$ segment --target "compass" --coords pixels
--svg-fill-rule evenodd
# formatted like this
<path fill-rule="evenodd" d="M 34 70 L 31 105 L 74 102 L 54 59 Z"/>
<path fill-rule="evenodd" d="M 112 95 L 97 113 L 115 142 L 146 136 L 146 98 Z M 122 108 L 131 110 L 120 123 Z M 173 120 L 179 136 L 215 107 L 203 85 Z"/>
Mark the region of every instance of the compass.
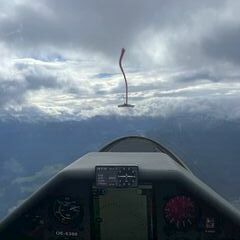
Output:
<path fill-rule="evenodd" d="M 55 200 L 53 207 L 53 212 L 55 217 L 58 221 L 59 223 L 67 225 L 70 224 L 77 222 L 75 221 L 81 222 L 83 217 L 83 208 L 80 203 L 76 200 L 75 200 L 68 196 L 66 196 Z"/>

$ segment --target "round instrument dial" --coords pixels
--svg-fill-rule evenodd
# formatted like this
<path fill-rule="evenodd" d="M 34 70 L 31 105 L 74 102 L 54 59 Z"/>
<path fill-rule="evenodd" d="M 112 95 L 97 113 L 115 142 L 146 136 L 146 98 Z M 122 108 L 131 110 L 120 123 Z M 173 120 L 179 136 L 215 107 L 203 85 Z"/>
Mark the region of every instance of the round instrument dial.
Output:
<path fill-rule="evenodd" d="M 66 196 L 59 199 L 58 199 L 54 202 L 53 209 L 54 215 L 59 222 L 63 224 L 71 224 L 75 222 L 76 220 L 80 223 L 82 221 L 83 215 L 83 209 L 80 203 L 77 201 L 71 198 L 71 197 Z"/>
<path fill-rule="evenodd" d="M 164 209 L 164 213 L 165 219 L 167 223 L 174 226 L 178 229 L 185 229 L 189 227 L 194 223 L 196 210 L 195 209 L 195 205 L 191 198 L 183 195 L 179 196 L 177 196 L 170 199 L 165 205 Z"/>

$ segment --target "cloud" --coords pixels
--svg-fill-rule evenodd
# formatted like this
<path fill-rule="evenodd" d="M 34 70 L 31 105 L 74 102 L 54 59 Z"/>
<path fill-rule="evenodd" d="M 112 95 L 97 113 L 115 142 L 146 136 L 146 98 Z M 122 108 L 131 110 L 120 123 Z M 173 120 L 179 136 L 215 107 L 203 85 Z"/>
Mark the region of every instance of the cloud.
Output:
<path fill-rule="evenodd" d="M 25 49 L 34 49 L 38 47 L 45 48 L 50 46 L 67 49 L 83 49 L 97 54 L 101 53 L 110 57 L 115 57 L 123 46 L 133 50 L 129 51 L 136 56 L 144 52 L 145 56 L 149 51 L 152 56 L 151 48 L 149 44 L 153 43 L 152 39 L 161 40 L 155 47 L 154 51 L 161 49 L 161 45 L 165 45 L 169 48 L 167 42 L 175 42 L 177 37 L 180 40 L 189 40 L 188 45 L 195 36 L 189 36 L 188 34 L 195 33 L 194 28 L 200 28 L 200 23 L 196 17 L 213 14 L 219 11 L 222 12 L 225 7 L 224 1 L 220 0 L 215 0 L 210 2 L 206 0 L 196 2 L 185 0 L 180 2 L 172 0 L 153 0 L 149 2 L 142 0 L 123 1 L 119 2 L 109 0 L 102 2 L 94 0 L 88 1 L 60 0 L 47 1 L 45 0 L 37 3 L 30 1 L 23 1 L 13 4 L 11 10 L 6 9 L 6 16 L 2 18 L 0 23 L 2 40 L 9 43 L 14 46 L 21 47 Z M 204 25 L 208 26 L 209 22 L 204 21 Z M 142 48 L 137 50 L 135 46 Z M 172 48 L 177 47 L 173 45 Z"/>
<path fill-rule="evenodd" d="M 14 174 L 18 175 L 22 173 L 24 170 L 24 169 L 21 163 L 14 158 L 11 158 L 6 161 L 4 161 L 1 165 L 1 170 L 4 172 L 8 172 L 10 174 Z"/>
<path fill-rule="evenodd" d="M 34 174 L 35 175 L 23 177 L 19 177 L 13 180 L 12 184 L 17 184 L 20 189 L 21 193 L 26 193 L 30 194 L 37 190 L 46 180 L 47 179 L 51 178 L 52 176 L 61 170 L 64 166 L 61 164 L 54 164 L 56 165 L 49 166 L 45 166 L 39 171 Z"/>
<path fill-rule="evenodd" d="M 87 83 L 79 84 L 78 80 L 79 82 L 86 80 L 86 74 L 81 75 L 81 71 L 74 72 L 75 64 L 67 62 L 49 62 L 33 59 L 35 58 L 24 58 L 22 59 L 8 59 L 9 63 L 7 70 L 0 67 L 0 71 L 5 71 L 0 77 L 0 106 L 8 108 L 10 106 L 14 106 L 17 108 L 18 105 L 24 105 L 26 101 L 25 97 L 28 92 L 40 91 L 43 89 L 54 89 L 56 92 L 60 89 L 65 90 L 70 92 L 74 90 L 79 93 L 83 93 L 87 94 L 90 88 L 83 85 Z"/>
<path fill-rule="evenodd" d="M 96 78 L 96 69 L 86 66 L 82 73 L 78 68 L 79 64 L 62 62 L 48 63 L 37 60 L 29 61 L 34 63 L 32 67 L 27 59 L 22 59 L 17 61 L 17 65 L 24 71 L 24 87 L 22 91 L 22 102 L 17 102 L 8 101 L 0 112 L 2 118 L 9 116 L 25 120 L 34 119 L 41 119 L 45 120 L 49 119 L 68 120 L 72 119 L 79 120 L 94 117 L 99 115 L 140 116 L 171 116 L 181 111 L 187 113 L 190 111 L 206 110 L 206 114 L 213 113 L 217 116 L 222 117 L 221 110 L 221 104 L 226 105 L 225 111 L 229 113 L 229 117 L 239 118 L 240 114 L 237 105 L 229 109 L 229 103 L 234 104 L 234 101 L 238 101 L 238 97 L 240 90 L 240 85 L 237 80 L 236 73 L 230 77 L 204 70 L 180 71 L 170 71 L 136 72 L 128 73 L 129 85 L 129 102 L 135 104 L 135 109 L 120 109 L 116 106 L 124 102 L 124 82 L 121 74 L 115 74 L 102 78 Z M 89 72 L 86 75 L 85 68 L 89 68 Z M 219 112 L 215 113 L 216 106 Z M 34 75 L 28 77 L 29 73 Z"/>
<path fill-rule="evenodd" d="M 102 2 L 94 0 L 88 1 L 58 0 L 35 2 L 29 0 L 1 1 L 2 10 L 0 16 L 0 48 L 2 55 L 0 62 L 0 114 L 2 118 L 10 116 L 29 119 L 33 118 L 84 119 L 98 115 L 146 115 L 150 116 L 171 114 L 179 108 L 188 112 L 190 101 L 196 110 L 208 103 L 212 107 L 221 107 L 220 102 L 228 107 L 228 103 L 234 104 L 233 98 L 237 101 L 240 89 L 238 84 L 240 73 L 237 64 L 240 58 L 237 45 L 239 37 L 240 18 L 237 11 L 239 4 L 232 0 L 195 1 L 185 0 L 179 2 L 175 0 L 153 0 L 149 2 L 138 0 L 114 2 L 109 0 Z M 130 100 L 137 106 L 131 110 L 121 110 L 115 107 L 124 101 L 124 83 L 118 67 L 119 52 L 122 47 L 126 47 L 127 51 L 124 64 L 129 82 Z"/>
<path fill-rule="evenodd" d="M 203 41 L 202 46 L 205 53 L 216 61 L 229 62 L 235 64 L 239 64 L 240 62 L 240 51 L 238 45 L 239 45 L 240 37 L 240 23 L 235 24 L 231 23 L 224 26 L 219 27 L 215 32 L 214 36 L 210 36 Z"/>
<path fill-rule="evenodd" d="M 19 103 L 23 102 L 24 95 L 26 91 L 31 90 L 45 88 L 57 88 L 58 86 L 56 77 L 50 74 L 47 74 L 44 72 L 46 69 L 40 67 L 29 63 L 27 64 L 19 64 L 19 59 L 16 63 L 13 59 L 9 61 L 10 65 L 9 67 L 5 72 L 5 73 L 0 76 L 0 107 L 8 103 Z"/>

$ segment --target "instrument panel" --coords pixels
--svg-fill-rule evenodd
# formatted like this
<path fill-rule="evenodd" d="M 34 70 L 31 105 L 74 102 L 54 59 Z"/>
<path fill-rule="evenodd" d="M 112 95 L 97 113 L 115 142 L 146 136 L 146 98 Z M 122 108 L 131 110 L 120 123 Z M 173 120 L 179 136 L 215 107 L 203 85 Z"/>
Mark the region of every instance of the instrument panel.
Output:
<path fill-rule="evenodd" d="M 133 188 L 138 186 L 138 167 L 136 166 L 96 166 L 95 169 L 96 182 L 96 186 L 100 188 L 107 188 L 105 187 L 111 188 L 109 187 L 118 188 Z"/>
<path fill-rule="evenodd" d="M 51 240 L 59 239 L 60 240 L 111 240 L 126 239 L 148 240 L 240 240 L 240 235 L 239 228 L 219 213 L 216 209 L 189 192 L 187 188 L 170 181 L 158 182 L 137 182 L 137 186 L 128 188 L 126 187 L 100 187 L 96 186 L 96 182 L 80 182 L 71 180 L 65 182 L 57 187 L 26 212 L 4 231 L 4 239 L 16 239 L 42 240 L 46 239 Z M 125 181 L 129 181 L 128 176 Z"/>
<path fill-rule="evenodd" d="M 165 219 L 168 224 L 174 227 L 179 230 L 185 230 L 191 227 L 194 223 L 196 216 L 196 209 L 195 204 L 191 198 L 185 195 L 178 195 L 169 199 L 165 204 L 163 212 L 164 216 Z"/>

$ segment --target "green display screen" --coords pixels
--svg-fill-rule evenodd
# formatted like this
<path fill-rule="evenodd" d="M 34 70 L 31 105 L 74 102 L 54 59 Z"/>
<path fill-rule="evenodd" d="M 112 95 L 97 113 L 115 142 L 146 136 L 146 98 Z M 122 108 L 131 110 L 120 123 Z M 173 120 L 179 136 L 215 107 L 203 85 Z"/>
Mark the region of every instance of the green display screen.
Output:
<path fill-rule="evenodd" d="M 130 240 L 134 239 L 141 240 L 147 240 L 152 239 L 152 216 L 151 212 L 152 200 L 152 186 L 143 186 L 138 188 L 122 189 L 94 189 L 94 213 L 95 235 L 95 239 L 104 240 Z"/>

